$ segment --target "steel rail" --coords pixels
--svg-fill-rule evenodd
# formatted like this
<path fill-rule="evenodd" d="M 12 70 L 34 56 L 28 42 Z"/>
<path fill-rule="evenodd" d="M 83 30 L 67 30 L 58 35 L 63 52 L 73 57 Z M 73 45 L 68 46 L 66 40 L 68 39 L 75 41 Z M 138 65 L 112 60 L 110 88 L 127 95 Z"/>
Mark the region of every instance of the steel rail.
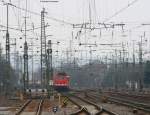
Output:
<path fill-rule="evenodd" d="M 129 100 L 123 99 L 118 99 L 113 97 L 107 96 L 105 96 L 109 99 L 107 100 L 114 103 L 122 104 L 121 105 L 127 106 L 141 110 L 146 112 L 150 112 L 150 105 L 145 104 L 141 103 L 134 102 Z M 86 94 L 89 96 L 96 97 L 94 98 L 98 98 L 103 95 L 97 94 L 98 95 L 94 94 Z"/>
<path fill-rule="evenodd" d="M 94 106 L 98 111 L 96 114 L 96 115 L 100 115 L 104 113 L 106 113 L 110 115 L 118 115 L 118 114 L 110 111 L 102 107 L 101 107 L 93 102 L 85 99 L 81 97 L 71 94 L 69 95 L 79 99 L 84 102 L 89 104 L 90 105 Z M 71 97 L 67 96 L 69 100 L 70 100 L 75 104 L 77 104 L 76 102 L 69 98 Z M 74 114 L 70 114 L 72 115 L 76 115 L 75 112 Z M 78 104 L 80 106 L 78 107 L 82 107 L 82 106 Z M 87 109 L 86 111 L 89 113 Z M 81 109 L 80 111 L 82 111 Z M 85 109 L 86 109 L 86 108 L 85 107 Z M 78 112 L 77 111 L 77 113 L 78 113 Z"/>
<path fill-rule="evenodd" d="M 29 101 L 26 101 L 23 105 L 15 114 L 16 115 L 20 115 L 23 111 L 29 104 L 29 102 L 30 104 L 32 100 L 27 100 Z"/>
<path fill-rule="evenodd" d="M 76 112 L 71 114 L 72 115 L 77 115 L 79 113 L 84 112 L 88 115 L 90 115 L 90 114 L 85 107 L 82 106 L 78 103 L 72 99 L 71 98 L 70 96 L 72 95 L 65 94 L 61 94 L 65 97 L 71 102 L 77 106 L 80 110 Z"/>
<path fill-rule="evenodd" d="M 116 94 L 120 96 L 126 96 L 136 98 L 150 98 L 150 94 L 130 94 L 129 92 L 127 93 L 117 92 L 109 91 L 105 91 L 102 93 L 107 93 L 112 95 L 116 95 Z"/>
<path fill-rule="evenodd" d="M 105 107 L 100 107 L 100 106 L 91 101 L 89 101 L 85 99 L 78 96 L 75 96 L 78 98 L 85 102 L 86 102 L 92 105 L 98 110 L 99 110 L 99 112 L 95 114 L 97 115 L 101 115 L 103 113 L 108 113 L 110 115 L 118 115 L 118 114 L 104 108 Z"/>
<path fill-rule="evenodd" d="M 41 99 L 40 104 L 39 102 L 38 107 L 35 115 L 41 115 L 43 105 L 44 99 Z"/>

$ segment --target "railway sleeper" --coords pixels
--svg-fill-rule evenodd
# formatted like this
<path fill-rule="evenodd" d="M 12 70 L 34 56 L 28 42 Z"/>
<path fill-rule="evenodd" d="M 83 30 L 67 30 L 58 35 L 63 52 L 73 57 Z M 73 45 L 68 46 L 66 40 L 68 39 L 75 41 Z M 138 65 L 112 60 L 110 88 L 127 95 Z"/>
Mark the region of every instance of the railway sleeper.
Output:
<path fill-rule="evenodd" d="M 143 110 L 149 112 L 150 112 L 150 105 L 141 103 L 135 102 L 128 100 L 124 99 L 120 99 L 108 96 L 107 96 L 109 101 L 112 102 L 120 104 L 127 106 L 133 107 L 139 109 L 139 110 Z M 92 96 L 99 98 L 98 97 L 98 96 L 91 94 L 93 95 L 90 94 Z M 103 95 L 98 95 L 101 96 Z M 89 94 L 88 94 L 88 95 L 89 95 Z"/>
<path fill-rule="evenodd" d="M 89 104 L 94 106 L 97 110 L 101 110 L 101 107 L 100 107 L 96 104 L 92 102 L 82 98 L 75 95 L 71 95 Z"/>
<path fill-rule="evenodd" d="M 99 110 L 99 112 L 95 114 L 98 115 L 102 115 L 102 113 L 107 113 L 109 115 L 119 115 L 106 109 L 102 107 L 100 107 L 96 104 L 90 101 L 84 99 L 80 97 L 73 95 L 74 96 L 82 100 L 83 101 L 92 105 L 98 110 Z"/>
<path fill-rule="evenodd" d="M 109 115 L 119 115 L 108 110 L 103 108 L 104 107 L 99 107 L 99 106 L 92 102 L 77 96 L 72 94 L 69 95 L 68 97 L 66 94 L 65 97 L 66 97 L 73 103 L 79 107 L 81 109 L 75 113 L 70 114 L 73 115 L 78 115 L 82 114 L 85 115 L 83 114 L 87 115 L 91 115 L 90 111 L 89 113 L 87 109 L 87 108 L 80 105 L 73 100 L 69 97 L 70 96 L 73 96 L 80 99 L 81 100 L 89 104 L 94 106 L 99 112 L 98 112 L 94 115 L 101 115 L 105 113 Z"/>

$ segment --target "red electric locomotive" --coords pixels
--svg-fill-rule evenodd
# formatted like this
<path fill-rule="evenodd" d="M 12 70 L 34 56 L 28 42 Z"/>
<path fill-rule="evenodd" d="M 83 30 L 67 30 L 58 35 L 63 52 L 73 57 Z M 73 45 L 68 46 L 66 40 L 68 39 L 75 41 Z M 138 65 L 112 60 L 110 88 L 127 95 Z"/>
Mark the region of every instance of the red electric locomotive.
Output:
<path fill-rule="evenodd" d="M 69 84 L 70 76 L 69 76 L 64 72 L 59 72 L 61 73 L 56 73 L 58 74 L 54 75 L 53 80 L 54 84 L 53 84 L 55 89 L 58 91 L 68 91 L 69 89 Z"/>

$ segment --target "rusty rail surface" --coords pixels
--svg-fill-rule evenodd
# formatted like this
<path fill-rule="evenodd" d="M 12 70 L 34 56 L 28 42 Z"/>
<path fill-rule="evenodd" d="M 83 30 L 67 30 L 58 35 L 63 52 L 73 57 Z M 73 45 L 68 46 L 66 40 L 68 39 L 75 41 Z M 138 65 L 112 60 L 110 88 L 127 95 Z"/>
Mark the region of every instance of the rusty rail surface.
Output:
<path fill-rule="evenodd" d="M 138 109 L 139 110 L 145 111 L 146 112 L 150 112 L 150 105 L 142 103 L 134 102 L 130 100 L 118 98 L 109 96 L 105 96 L 109 99 L 107 100 L 114 103 L 116 103 L 126 106 Z M 91 95 L 91 97 L 100 98 L 100 96 L 103 96 L 100 94 L 86 94 L 90 97 Z"/>
<path fill-rule="evenodd" d="M 23 105 L 15 114 L 16 115 L 20 115 L 23 111 L 29 104 L 29 102 L 30 104 L 32 100 L 27 100 Z"/>
<path fill-rule="evenodd" d="M 39 104 L 35 115 L 41 115 L 42 111 L 42 110 L 44 99 L 41 99 L 40 103 Z"/>
<path fill-rule="evenodd" d="M 22 107 L 21 105 L 21 108 L 14 114 L 17 115 L 21 115 L 21 114 L 25 109 L 33 100 L 29 100 L 25 102 L 25 105 L 24 103 Z M 41 115 L 43 103 L 44 102 L 44 98 L 43 100 L 42 98 L 38 104 L 36 112 L 35 110 L 35 115 Z M 36 106 L 36 105 L 35 104 L 35 106 Z"/>
<path fill-rule="evenodd" d="M 85 99 L 76 95 L 72 94 L 67 94 L 69 95 L 65 95 L 71 102 L 78 106 L 80 110 L 77 112 L 70 115 L 79 115 L 77 114 L 82 112 L 87 113 L 85 114 L 90 115 L 90 112 L 86 109 L 88 108 L 83 107 L 78 103 L 75 101 L 71 99 L 71 95 L 72 96 L 79 99 L 84 102 L 95 107 L 97 111 L 98 110 L 99 111 L 95 114 L 97 115 L 101 115 L 105 113 L 107 113 L 109 115 L 117 115 L 119 114 L 110 111 L 102 107 L 101 107 L 93 102 Z"/>

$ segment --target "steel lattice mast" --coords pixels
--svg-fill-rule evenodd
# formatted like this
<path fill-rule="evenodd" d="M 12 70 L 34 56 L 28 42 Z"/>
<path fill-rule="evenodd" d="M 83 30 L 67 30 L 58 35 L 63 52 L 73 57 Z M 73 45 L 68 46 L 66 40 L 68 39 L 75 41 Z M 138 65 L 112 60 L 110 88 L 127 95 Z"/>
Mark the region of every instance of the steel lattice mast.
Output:
<path fill-rule="evenodd" d="M 46 61 L 47 57 L 46 52 L 46 41 L 45 26 L 45 18 L 44 20 L 45 16 L 45 12 L 46 14 L 44 7 L 43 10 L 41 12 L 41 81 L 42 87 L 45 87 L 46 83 L 46 64 L 47 66 L 46 62 L 48 61 Z"/>
<path fill-rule="evenodd" d="M 26 88 L 28 88 L 29 79 L 28 70 L 28 45 L 26 39 L 27 39 L 26 32 L 26 16 L 25 19 L 25 37 L 24 50 L 24 79 L 23 77 L 24 83 L 24 92 Z"/>
<path fill-rule="evenodd" d="M 28 48 L 27 41 L 25 41 L 24 46 L 24 89 L 25 87 L 24 91 L 27 87 L 28 89 L 28 84 L 29 80 L 28 75 Z"/>
<path fill-rule="evenodd" d="M 53 74 L 52 61 L 52 44 L 50 39 L 48 42 L 47 56 L 47 82 L 46 82 L 48 93 L 49 96 L 53 96 L 53 87 L 52 84 L 53 86 L 52 80 L 53 82 L 53 77 L 52 79 Z"/>
<path fill-rule="evenodd" d="M 8 63 L 9 65 L 10 63 L 10 44 L 9 37 L 8 24 L 8 20 L 9 10 L 8 12 L 9 8 L 8 10 L 9 4 L 7 4 L 7 25 L 6 38 L 6 60 Z"/>
<path fill-rule="evenodd" d="M 9 29 L 8 25 L 9 27 L 9 3 L 5 4 L 7 5 L 7 24 L 6 37 L 6 60 L 8 64 L 7 71 L 8 71 L 7 78 L 7 82 L 5 86 L 6 92 L 5 91 L 6 94 L 10 92 L 9 91 L 10 86 L 9 88 L 10 80 L 10 39 L 9 32 L 8 27 Z"/>

